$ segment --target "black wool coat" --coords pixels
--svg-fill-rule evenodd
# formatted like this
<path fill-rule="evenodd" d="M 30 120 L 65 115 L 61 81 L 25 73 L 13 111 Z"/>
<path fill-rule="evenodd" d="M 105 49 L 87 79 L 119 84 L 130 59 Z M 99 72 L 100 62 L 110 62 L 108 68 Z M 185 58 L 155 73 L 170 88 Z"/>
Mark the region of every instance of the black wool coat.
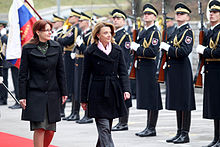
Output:
<path fill-rule="evenodd" d="M 130 92 L 130 88 L 128 78 L 127 70 L 121 48 L 117 44 L 112 44 L 112 50 L 109 55 L 107 55 L 99 49 L 95 43 L 88 47 L 84 54 L 84 58 L 83 71 L 81 89 L 81 103 L 88 103 L 88 112 L 90 117 L 99 118 L 106 118 L 111 119 L 127 115 L 127 109 L 125 105 L 123 94 L 125 91 Z"/>
<path fill-rule="evenodd" d="M 45 117 L 45 111 L 48 111 L 48 118 L 50 123 L 60 121 L 60 108 L 61 96 L 67 96 L 66 85 L 66 80 L 63 61 L 62 50 L 60 46 L 56 41 L 48 41 L 49 47 L 45 55 L 38 49 L 36 45 L 32 44 L 27 44 L 23 46 L 19 76 L 19 89 L 20 99 L 26 99 L 26 109 L 22 111 L 22 120 L 36 121 L 39 122 L 43 121 Z"/>
<path fill-rule="evenodd" d="M 216 25 L 213 30 L 210 29 L 204 40 L 204 44 L 207 48 L 204 51 L 203 57 L 205 58 L 205 75 L 204 90 L 203 109 L 203 117 L 209 119 L 220 119 L 220 92 L 219 88 L 220 78 L 220 32 L 220 24 Z M 213 41 L 214 45 L 210 45 L 213 43 L 209 43 Z"/>

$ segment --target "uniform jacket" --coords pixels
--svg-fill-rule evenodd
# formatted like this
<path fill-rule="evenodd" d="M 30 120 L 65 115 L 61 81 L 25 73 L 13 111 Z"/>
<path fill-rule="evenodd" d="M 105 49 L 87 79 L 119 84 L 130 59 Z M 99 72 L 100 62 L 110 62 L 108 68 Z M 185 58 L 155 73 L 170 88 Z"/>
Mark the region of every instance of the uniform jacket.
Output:
<path fill-rule="evenodd" d="M 220 119 L 220 111 L 219 107 L 220 103 L 220 95 L 219 91 L 220 75 L 220 24 L 219 24 L 212 30 L 210 29 L 205 37 L 203 45 L 207 47 L 204 51 L 203 57 L 205 58 L 205 76 L 204 89 L 203 116 L 204 118 L 213 119 Z"/>
<path fill-rule="evenodd" d="M 192 74 L 191 64 L 188 57 L 192 50 L 194 41 L 193 34 L 193 33 L 188 23 L 179 28 L 173 33 L 171 38 L 169 42 L 170 46 L 167 56 L 166 79 L 167 80 L 166 85 L 166 109 L 171 110 L 180 110 L 184 111 L 195 110 L 195 100 L 193 83 Z"/>
<path fill-rule="evenodd" d="M 140 46 L 137 50 L 137 53 L 136 51 L 138 57 L 137 61 L 136 76 L 136 83 L 137 107 L 138 109 L 153 110 L 158 110 L 162 109 L 162 103 L 161 99 L 160 88 L 156 78 L 156 56 L 157 56 L 159 52 L 160 38 L 160 34 L 156 26 L 154 24 L 153 26 L 147 29 L 148 30 L 144 29 L 138 33 L 137 41 L 136 42 L 140 44 Z"/>
<path fill-rule="evenodd" d="M 128 32 L 125 32 L 127 31 L 123 28 L 117 31 L 116 32 L 115 37 L 114 35 L 115 41 L 122 49 L 125 60 L 125 61 L 127 68 L 128 69 L 129 69 L 130 63 L 131 62 L 130 45 L 131 41 L 132 41 L 130 36 Z M 132 106 L 132 99 L 129 99 L 125 101 L 126 107 L 128 108 Z"/>
<path fill-rule="evenodd" d="M 43 121 L 46 109 L 48 112 L 49 122 L 56 122 L 60 120 L 60 113 L 59 108 L 61 100 L 61 96 L 67 96 L 66 87 L 66 81 L 64 69 L 62 53 L 60 45 L 57 42 L 49 40 L 49 47 L 46 54 L 42 54 L 40 50 L 37 49 L 37 45 L 32 44 L 28 44 L 24 45 L 22 52 L 21 62 L 19 74 L 19 89 L 20 99 L 26 99 L 27 104 L 26 108 L 22 113 L 22 120 L 39 121 Z"/>
<path fill-rule="evenodd" d="M 111 119 L 127 115 L 127 110 L 124 102 L 123 93 L 126 92 L 130 92 L 130 88 L 128 80 L 128 76 L 126 67 L 123 55 L 120 47 L 116 44 L 112 44 L 112 50 L 108 56 L 100 50 L 94 42 L 91 46 L 89 46 L 85 53 L 84 63 L 83 68 L 84 68 L 83 73 L 81 88 L 81 103 L 88 103 L 88 112 L 90 117 L 99 118 L 107 118 Z"/>

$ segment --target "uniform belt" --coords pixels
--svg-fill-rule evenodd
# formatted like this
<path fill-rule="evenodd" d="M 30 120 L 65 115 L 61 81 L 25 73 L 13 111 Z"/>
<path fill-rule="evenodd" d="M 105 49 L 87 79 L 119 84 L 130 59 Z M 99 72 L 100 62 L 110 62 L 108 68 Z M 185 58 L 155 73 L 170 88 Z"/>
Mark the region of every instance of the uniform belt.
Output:
<path fill-rule="evenodd" d="M 72 48 L 64 48 L 64 51 L 72 51 Z"/>
<path fill-rule="evenodd" d="M 157 58 L 155 57 L 146 57 L 138 56 L 138 58 L 142 59 L 146 59 L 155 60 Z"/>
<path fill-rule="evenodd" d="M 208 61 L 220 61 L 220 59 L 219 58 L 215 59 L 214 58 L 211 58 L 207 59 L 204 60 Z"/>
<path fill-rule="evenodd" d="M 82 54 L 76 54 L 76 58 L 84 58 L 84 55 Z"/>

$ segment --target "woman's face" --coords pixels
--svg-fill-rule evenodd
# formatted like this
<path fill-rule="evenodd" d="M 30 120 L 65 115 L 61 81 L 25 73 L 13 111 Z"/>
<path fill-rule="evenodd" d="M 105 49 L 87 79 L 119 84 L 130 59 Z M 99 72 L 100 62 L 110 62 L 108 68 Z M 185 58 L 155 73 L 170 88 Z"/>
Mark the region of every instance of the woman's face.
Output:
<path fill-rule="evenodd" d="M 110 27 L 103 27 L 99 30 L 101 31 L 97 34 L 97 38 L 98 37 L 100 42 L 104 45 L 107 45 L 110 41 L 111 43 L 112 34 L 111 36 L 111 31 Z"/>
<path fill-rule="evenodd" d="M 51 29 L 52 29 L 49 24 L 46 24 L 44 29 L 40 30 L 41 31 L 36 31 L 37 35 L 38 33 L 39 39 L 41 42 L 45 42 L 51 39 L 51 33 L 52 33 Z"/>

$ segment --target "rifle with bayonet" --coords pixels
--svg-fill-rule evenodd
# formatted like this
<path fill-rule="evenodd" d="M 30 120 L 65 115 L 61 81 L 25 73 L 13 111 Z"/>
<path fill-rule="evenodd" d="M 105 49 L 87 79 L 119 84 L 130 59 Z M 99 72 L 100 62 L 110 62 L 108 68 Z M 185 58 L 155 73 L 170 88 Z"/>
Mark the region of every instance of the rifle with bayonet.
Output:
<path fill-rule="evenodd" d="M 205 61 L 203 56 L 200 53 L 199 56 L 199 61 L 196 73 L 194 79 L 194 83 L 196 88 L 202 88 L 203 85 L 202 80 L 202 73 L 201 73 L 203 65 L 204 65 L 204 61 Z M 204 28 L 203 19 L 204 13 L 202 11 L 202 4 L 200 0 L 198 0 L 198 10 L 201 17 L 201 26 L 199 34 L 199 44 L 201 45 L 203 44 L 204 34 Z"/>
<path fill-rule="evenodd" d="M 163 67 L 166 61 L 166 51 L 162 51 L 161 54 L 161 56 L 158 63 L 158 67 L 157 69 L 159 70 L 158 81 L 160 83 L 164 83 L 165 79 L 165 74 L 164 69 Z M 162 0 L 162 11 L 164 23 L 163 28 L 162 37 L 162 41 L 165 42 L 167 41 L 167 27 L 166 20 L 167 16 L 166 15 L 167 13 L 165 11 L 165 4 L 164 0 Z"/>

